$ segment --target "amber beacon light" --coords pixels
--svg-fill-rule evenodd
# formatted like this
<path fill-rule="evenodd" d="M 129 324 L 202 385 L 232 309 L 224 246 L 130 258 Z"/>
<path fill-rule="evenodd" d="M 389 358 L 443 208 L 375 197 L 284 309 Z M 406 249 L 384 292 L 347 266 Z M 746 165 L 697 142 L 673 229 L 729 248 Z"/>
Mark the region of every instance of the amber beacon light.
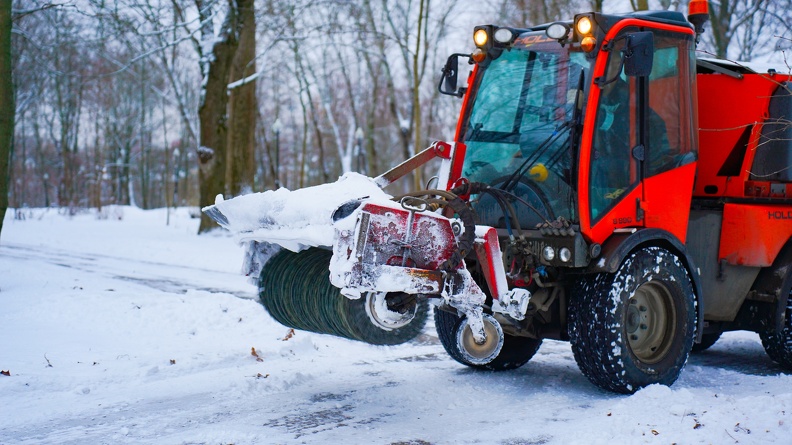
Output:
<path fill-rule="evenodd" d="M 696 34 L 696 42 L 698 42 L 700 37 L 704 30 L 704 24 L 709 18 L 708 0 L 690 0 L 688 7 L 688 21 L 695 26 L 694 27 Z"/>

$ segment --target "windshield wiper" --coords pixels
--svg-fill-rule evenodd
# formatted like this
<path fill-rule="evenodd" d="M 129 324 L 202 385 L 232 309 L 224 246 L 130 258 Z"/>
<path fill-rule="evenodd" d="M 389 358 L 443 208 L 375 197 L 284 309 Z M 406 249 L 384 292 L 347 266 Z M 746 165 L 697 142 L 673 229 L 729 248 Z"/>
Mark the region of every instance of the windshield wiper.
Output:
<path fill-rule="evenodd" d="M 584 71 L 581 69 L 578 81 L 573 109 L 573 114 L 570 120 L 564 122 L 549 136 L 537 147 L 536 151 L 523 162 L 500 188 L 509 191 L 513 189 L 521 179 L 552 144 L 556 142 L 560 136 L 569 130 L 569 135 L 567 141 L 559 146 L 558 150 L 551 158 L 546 168 L 554 166 L 560 159 L 564 152 L 563 148 L 568 147 L 571 157 L 570 174 L 575 170 L 575 162 L 574 147 L 578 129 L 580 124 L 581 112 L 580 102 L 582 95 L 584 80 Z M 570 186 L 575 188 L 575 184 L 570 181 Z"/>
<path fill-rule="evenodd" d="M 577 157 L 575 151 L 578 131 L 581 125 L 582 108 L 581 99 L 583 97 L 584 77 L 584 72 L 581 68 L 577 87 L 572 119 L 572 126 L 569 137 L 570 166 L 568 174 L 569 178 L 569 184 L 572 190 L 576 190 L 577 182 L 572 180 L 576 170 L 576 163 Z"/>

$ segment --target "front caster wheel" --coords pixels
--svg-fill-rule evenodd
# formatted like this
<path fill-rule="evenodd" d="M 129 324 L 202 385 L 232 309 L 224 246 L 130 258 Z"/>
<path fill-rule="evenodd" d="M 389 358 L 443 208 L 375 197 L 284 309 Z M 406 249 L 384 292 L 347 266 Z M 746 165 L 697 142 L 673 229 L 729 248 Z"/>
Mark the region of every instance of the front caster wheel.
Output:
<path fill-rule="evenodd" d="M 645 386 L 656 383 L 671 385 L 679 376 L 693 345 L 696 329 L 695 297 L 690 277 L 677 256 L 662 248 L 650 247 L 636 251 L 626 258 L 615 274 L 602 273 L 589 278 L 571 298 L 569 312 L 569 335 L 576 361 L 583 374 L 594 384 L 604 389 L 622 393 L 631 393 Z"/>
<path fill-rule="evenodd" d="M 434 316 L 436 329 L 441 343 L 448 354 L 458 362 L 476 369 L 495 371 L 516 369 L 528 362 L 538 350 L 543 340 L 524 337 L 517 337 L 504 334 L 498 323 L 489 315 L 485 315 L 484 321 L 487 340 L 484 344 L 476 344 L 466 318 L 435 308 Z M 498 337 L 502 338 L 500 345 L 495 341 Z"/>

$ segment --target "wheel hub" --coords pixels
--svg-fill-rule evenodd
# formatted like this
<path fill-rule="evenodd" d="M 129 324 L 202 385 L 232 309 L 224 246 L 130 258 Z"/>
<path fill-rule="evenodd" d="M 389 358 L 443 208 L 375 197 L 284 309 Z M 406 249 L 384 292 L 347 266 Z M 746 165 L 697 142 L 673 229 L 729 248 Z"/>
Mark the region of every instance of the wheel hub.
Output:
<path fill-rule="evenodd" d="M 651 364 L 657 363 L 664 358 L 670 349 L 673 338 L 673 332 L 676 321 L 676 315 L 671 294 L 662 283 L 648 282 L 641 285 L 630 300 L 626 309 L 626 316 L 625 325 L 629 346 L 635 356 L 644 363 Z"/>
<path fill-rule="evenodd" d="M 476 342 L 466 317 L 462 322 L 457 333 L 457 342 L 459 350 L 465 360 L 474 365 L 483 365 L 491 362 L 497 357 L 501 350 L 504 340 L 504 335 L 500 324 L 496 321 L 492 315 L 484 314 L 483 318 L 485 337 L 484 342 Z"/>
<path fill-rule="evenodd" d="M 418 308 L 416 300 L 411 300 L 411 304 L 400 306 L 398 311 L 390 309 L 386 298 L 387 294 L 383 292 L 376 292 L 365 294 L 366 302 L 365 306 L 366 312 L 373 324 L 384 330 L 389 331 L 403 327 L 407 325 L 415 318 Z"/>

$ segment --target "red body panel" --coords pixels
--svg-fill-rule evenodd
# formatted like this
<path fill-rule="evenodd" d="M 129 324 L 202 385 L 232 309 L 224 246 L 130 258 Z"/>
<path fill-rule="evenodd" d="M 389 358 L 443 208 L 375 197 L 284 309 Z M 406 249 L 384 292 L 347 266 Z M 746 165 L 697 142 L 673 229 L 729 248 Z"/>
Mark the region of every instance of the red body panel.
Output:
<path fill-rule="evenodd" d="M 445 188 L 449 190 L 455 186 L 457 180 L 461 177 L 466 151 L 466 147 L 464 143 L 460 142 L 463 138 L 462 129 L 464 125 L 464 119 L 470 106 L 470 100 L 473 90 L 472 86 L 478 74 L 478 65 L 475 65 L 468 78 L 467 89 L 464 96 L 460 114 L 455 131 L 454 142 L 455 140 L 455 148 L 453 152 L 453 158 L 451 162 L 451 168 L 448 183 Z"/>
<path fill-rule="evenodd" d="M 790 80 L 789 76 L 772 76 L 765 74 L 746 74 L 740 79 L 721 74 L 698 74 L 700 142 L 698 175 L 693 195 L 698 198 L 743 199 L 747 203 L 726 203 L 724 209 L 718 259 L 734 265 L 767 267 L 771 265 L 781 249 L 792 237 L 792 184 L 776 184 L 772 188 L 770 182 L 750 180 L 750 173 L 756 149 L 761 142 L 760 136 L 764 120 L 768 117 L 767 111 L 771 95 L 780 82 Z M 763 204 L 750 204 L 749 199 L 764 198 Z"/>
<path fill-rule="evenodd" d="M 645 212 L 645 227 L 663 229 L 671 233 L 682 243 L 686 242 L 690 206 L 692 198 L 691 191 L 693 187 L 696 168 L 697 163 L 694 162 L 649 178 L 644 180 L 644 195 L 645 201 L 641 205 Z"/>
<path fill-rule="evenodd" d="M 643 187 L 640 183 L 637 187 L 627 192 L 621 200 L 612 208 L 604 214 L 597 224 L 590 228 L 588 233 L 581 231 L 585 236 L 588 235 L 593 242 L 602 243 L 613 234 L 614 230 L 622 228 L 634 228 L 643 226 L 643 220 L 637 221 L 637 204 L 642 198 Z"/>
<path fill-rule="evenodd" d="M 503 276 L 504 267 L 498 237 L 497 230 L 490 227 L 482 238 L 482 242 L 477 241 L 474 245 L 475 252 L 480 263 L 491 295 L 493 299 L 497 299 L 503 293 L 508 290 L 508 284 L 504 280 L 499 280 L 499 277 Z"/>
<path fill-rule="evenodd" d="M 745 197 L 745 185 L 753 158 L 753 154 L 759 139 L 761 124 L 766 117 L 770 96 L 782 79 L 778 77 L 772 79 L 767 75 L 746 74 L 741 80 L 722 74 L 698 74 L 699 132 L 699 166 L 694 195 L 698 197 Z M 739 161 L 739 165 L 733 165 L 735 159 Z"/>
<path fill-rule="evenodd" d="M 739 204 L 725 204 L 724 211 L 718 258 L 734 265 L 755 266 L 767 267 L 771 265 L 781 249 L 788 240 L 792 238 L 792 206 Z"/>

